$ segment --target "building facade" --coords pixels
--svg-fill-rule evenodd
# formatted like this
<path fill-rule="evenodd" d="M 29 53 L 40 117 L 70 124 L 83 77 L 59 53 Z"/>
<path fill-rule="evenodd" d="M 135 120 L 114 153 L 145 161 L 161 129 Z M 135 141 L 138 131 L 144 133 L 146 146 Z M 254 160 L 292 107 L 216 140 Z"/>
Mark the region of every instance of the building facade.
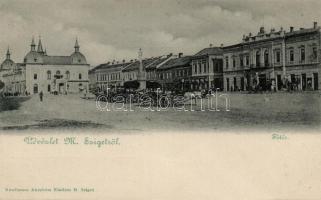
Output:
<path fill-rule="evenodd" d="M 173 58 L 164 63 L 158 67 L 156 72 L 158 81 L 160 84 L 163 90 L 172 90 L 189 91 L 192 89 L 191 86 L 191 77 L 192 73 L 191 64 L 191 56 L 184 56 L 181 52 L 177 58 Z"/>
<path fill-rule="evenodd" d="M 7 56 L 1 67 L 2 75 L 7 88 L 13 92 L 17 92 L 17 90 L 12 90 L 12 88 L 19 88 L 19 94 L 36 94 L 42 91 L 44 93 L 50 93 L 54 92 L 67 94 L 70 93 L 87 92 L 89 79 L 88 76 L 89 66 L 84 55 L 79 50 L 79 45 L 77 39 L 74 47 L 75 51 L 69 56 L 51 56 L 47 55 L 46 50 L 43 50 L 41 39 L 39 39 L 37 51 L 34 39 L 32 39 L 31 48 L 25 57 L 23 63 L 15 64 L 10 58 L 10 52 Z M 8 65 L 12 65 L 11 70 L 8 70 Z"/>
<path fill-rule="evenodd" d="M 191 62 L 192 68 L 192 85 L 191 83 L 192 90 L 198 90 L 218 89 L 223 90 L 223 50 L 218 47 L 210 47 L 202 50 L 194 55 Z"/>
<path fill-rule="evenodd" d="M 318 90 L 320 87 L 320 80 L 319 76 L 320 72 L 320 29 L 315 21 L 312 28 L 295 30 L 292 26 L 288 32 L 281 28 L 279 31 L 271 30 L 267 33 L 262 26 L 257 35 L 252 36 L 251 32 L 248 36 L 243 36 L 243 40 L 241 43 L 225 47 L 223 57 L 224 85 L 225 91 L 262 90 L 280 90 L 284 89 L 297 90 Z"/>

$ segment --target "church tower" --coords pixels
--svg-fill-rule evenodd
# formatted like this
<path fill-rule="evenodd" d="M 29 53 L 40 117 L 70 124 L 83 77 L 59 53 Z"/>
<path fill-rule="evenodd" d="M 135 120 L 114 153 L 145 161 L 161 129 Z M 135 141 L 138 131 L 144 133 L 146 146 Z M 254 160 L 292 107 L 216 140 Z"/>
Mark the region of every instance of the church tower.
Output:
<path fill-rule="evenodd" d="M 45 54 L 44 53 L 42 45 L 41 38 L 39 35 L 38 47 L 37 52 L 41 54 Z"/>
<path fill-rule="evenodd" d="M 78 38 L 76 38 L 74 49 L 75 49 L 75 52 L 79 52 L 79 49 L 80 47 L 78 43 Z"/>
<path fill-rule="evenodd" d="M 9 48 L 10 47 L 8 47 L 6 55 L 6 59 L 9 60 L 10 60 L 10 56 L 11 54 Z"/>
<path fill-rule="evenodd" d="M 37 50 L 35 50 L 36 47 L 34 39 L 34 37 L 32 37 L 31 48 L 32 53 L 33 52 Z"/>

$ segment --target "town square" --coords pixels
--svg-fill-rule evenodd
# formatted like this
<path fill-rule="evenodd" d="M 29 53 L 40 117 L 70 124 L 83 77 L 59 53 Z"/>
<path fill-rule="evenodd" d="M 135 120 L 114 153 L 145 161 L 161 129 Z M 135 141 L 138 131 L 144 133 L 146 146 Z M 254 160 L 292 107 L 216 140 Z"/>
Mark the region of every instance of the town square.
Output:
<path fill-rule="evenodd" d="M 320 129 L 321 47 L 321 30 L 318 21 L 301 21 L 304 26 L 296 27 L 286 24 L 279 26 L 278 22 L 265 24 L 264 18 L 248 32 L 234 28 L 236 40 L 215 35 L 217 29 L 212 30 L 213 36 L 195 48 L 191 42 L 174 48 L 168 44 L 164 46 L 142 43 L 124 46 L 131 49 L 120 54 L 115 51 L 105 51 L 90 45 L 91 38 L 81 32 L 68 33 L 68 39 L 58 34 L 53 35 L 49 33 L 35 36 L 31 30 L 26 40 L 18 38 L 13 42 L 5 41 L 8 45 L 0 47 L 2 58 L 0 73 L 0 129 L 5 130 L 64 129 L 91 129 L 108 132 L 189 131 L 241 130 L 246 129 L 260 130 L 301 129 L 311 130 Z M 155 52 L 151 47 L 163 49 Z M 106 43 L 113 43 L 116 37 Z"/>

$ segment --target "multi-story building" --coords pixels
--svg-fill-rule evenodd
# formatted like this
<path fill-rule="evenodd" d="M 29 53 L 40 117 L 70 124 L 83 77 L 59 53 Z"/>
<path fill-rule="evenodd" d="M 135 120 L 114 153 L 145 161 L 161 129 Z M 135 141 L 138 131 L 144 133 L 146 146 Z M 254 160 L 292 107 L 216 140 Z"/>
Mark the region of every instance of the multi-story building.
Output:
<path fill-rule="evenodd" d="M 223 50 L 218 47 L 210 47 L 202 50 L 194 55 L 191 62 L 192 68 L 192 82 L 191 84 L 192 90 L 198 90 L 214 88 L 216 89 L 218 88 L 222 90 L 223 88 Z"/>
<path fill-rule="evenodd" d="M 283 88 L 289 88 L 297 90 L 317 90 L 320 86 L 320 81 L 319 77 L 320 69 L 320 47 L 321 43 L 320 36 L 320 29 L 315 22 L 312 28 L 301 28 L 295 31 L 293 27 L 287 32 L 281 28 L 279 31 L 271 30 L 267 33 L 262 26 L 257 35 L 250 34 L 246 36 L 244 35 L 241 43 L 225 47 L 223 57 L 224 85 L 225 91 L 238 90 L 246 90 L 255 89 L 268 90 L 272 89 L 279 90 Z"/>
<path fill-rule="evenodd" d="M 177 58 L 173 58 L 169 60 L 161 65 L 156 69 L 156 76 L 158 81 L 164 90 L 174 90 L 189 91 L 192 89 L 191 86 L 191 76 L 192 72 L 191 67 L 191 56 L 184 56 L 181 52 Z"/>
<path fill-rule="evenodd" d="M 28 93 L 31 94 L 35 94 L 40 92 L 47 93 L 55 92 L 64 93 L 76 93 L 84 91 L 88 91 L 88 74 L 89 66 L 84 55 L 79 51 L 79 47 L 77 39 L 74 47 L 75 51 L 69 56 L 49 56 L 43 49 L 40 38 L 39 41 L 37 50 L 33 39 L 32 38 L 31 49 L 24 58 L 24 62 L 15 64 L 10 58 L 10 52 L 8 51 L 6 59 L 1 66 L 1 77 L 4 81 L 9 92 L 18 92 L 22 94 Z"/>
<path fill-rule="evenodd" d="M 108 62 L 104 64 L 99 65 L 92 70 L 94 70 L 94 74 L 96 85 L 99 89 L 99 90 L 104 91 L 108 88 L 113 88 L 122 87 L 124 82 L 124 76 L 122 72 L 123 69 L 127 66 L 132 64 L 132 60 L 131 62 L 127 62 L 124 60 L 121 62 L 112 61 L 114 62 Z"/>

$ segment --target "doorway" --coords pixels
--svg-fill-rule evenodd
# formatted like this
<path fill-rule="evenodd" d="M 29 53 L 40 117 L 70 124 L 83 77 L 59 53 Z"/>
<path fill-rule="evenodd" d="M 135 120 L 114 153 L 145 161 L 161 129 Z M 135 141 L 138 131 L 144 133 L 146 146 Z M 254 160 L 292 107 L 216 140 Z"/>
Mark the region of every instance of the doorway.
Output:
<path fill-rule="evenodd" d="M 37 94 L 38 92 L 38 85 L 36 84 L 34 84 L 33 91 L 34 94 Z"/>
<path fill-rule="evenodd" d="M 306 84 L 307 82 L 306 78 L 306 74 L 302 74 L 302 90 L 306 90 Z"/>
<path fill-rule="evenodd" d="M 59 93 L 62 93 L 64 90 L 64 83 L 59 83 L 59 85 L 58 89 Z"/>

